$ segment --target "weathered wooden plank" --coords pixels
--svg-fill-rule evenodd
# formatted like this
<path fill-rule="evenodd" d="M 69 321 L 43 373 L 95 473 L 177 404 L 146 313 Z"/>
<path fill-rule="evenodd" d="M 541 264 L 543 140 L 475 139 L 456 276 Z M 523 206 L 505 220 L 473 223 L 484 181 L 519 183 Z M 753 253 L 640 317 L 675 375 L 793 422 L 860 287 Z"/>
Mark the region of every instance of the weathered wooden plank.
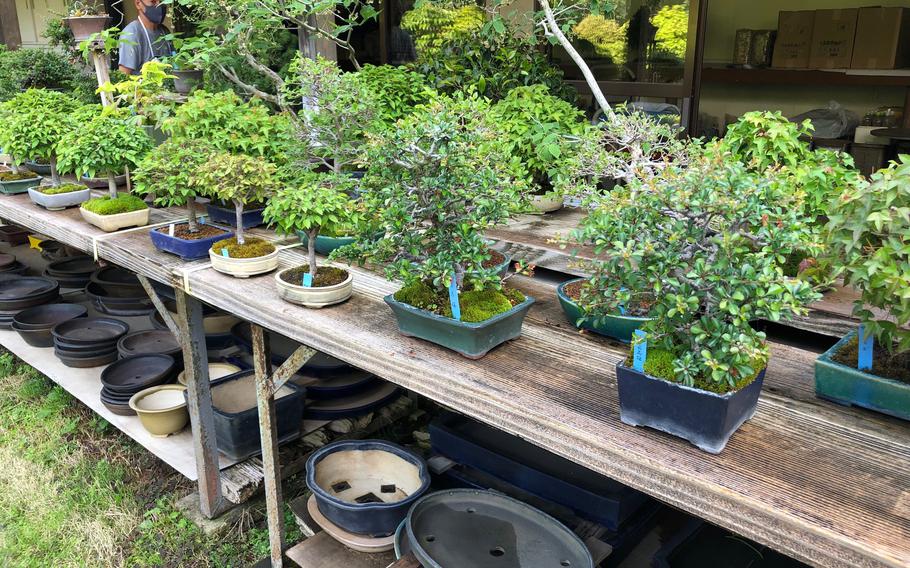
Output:
<path fill-rule="evenodd" d="M 302 568 L 385 568 L 390 566 L 414 568 L 419 568 L 420 564 L 399 564 L 396 560 L 393 552 L 369 554 L 354 551 L 346 547 L 324 532 L 318 532 L 313 536 L 304 540 L 287 550 L 286 556 Z"/>

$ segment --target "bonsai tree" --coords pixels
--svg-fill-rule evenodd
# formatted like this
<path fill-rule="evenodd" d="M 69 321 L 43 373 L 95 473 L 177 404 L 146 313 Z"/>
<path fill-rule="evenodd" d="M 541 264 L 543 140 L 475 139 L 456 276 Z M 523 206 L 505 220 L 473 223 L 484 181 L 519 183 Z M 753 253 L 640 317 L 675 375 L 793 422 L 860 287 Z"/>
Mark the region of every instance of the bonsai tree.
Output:
<path fill-rule="evenodd" d="M 111 198 L 117 198 L 117 185 L 114 176 L 128 168 L 133 168 L 153 146 L 151 138 L 133 121 L 121 113 L 116 113 L 95 115 L 90 121 L 63 136 L 58 147 L 58 166 L 62 172 L 74 172 L 77 176 L 98 177 L 107 176 Z"/>
<path fill-rule="evenodd" d="M 423 104 L 438 96 L 435 90 L 431 88 L 425 76 L 401 66 L 386 65 L 376 66 L 367 64 L 356 75 L 358 81 L 372 93 L 376 116 L 376 121 L 380 127 L 389 127 L 394 125 L 397 121 L 413 112 L 416 106 Z"/>
<path fill-rule="evenodd" d="M 41 89 L 29 89 L 3 104 L 5 110 L 3 127 L 0 131 L 0 144 L 10 155 L 16 157 L 13 161 L 14 167 L 17 159 L 42 160 L 50 164 L 53 187 L 61 186 L 57 163 L 58 147 L 63 136 L 78 128 L 71 116 L 79 105 L 75 99 L 63 93 Z"/>
<path fill-rule="evenodd" d="M 110 95 L 117 106 L 127 110 L 133 115 L 137 125 L 159 127 L 168 116 L 172 113 L 174 105 L 167 97 L 168 92 L 165 88 L 165 81 L 174 77 L 168 73 L 170 65 L 156 61 L 150 61 L 143 64 L 139 74 L 128 75 L 118 82 L 108 82 L 98 88 L 98 93 L 106 93 Z"/>

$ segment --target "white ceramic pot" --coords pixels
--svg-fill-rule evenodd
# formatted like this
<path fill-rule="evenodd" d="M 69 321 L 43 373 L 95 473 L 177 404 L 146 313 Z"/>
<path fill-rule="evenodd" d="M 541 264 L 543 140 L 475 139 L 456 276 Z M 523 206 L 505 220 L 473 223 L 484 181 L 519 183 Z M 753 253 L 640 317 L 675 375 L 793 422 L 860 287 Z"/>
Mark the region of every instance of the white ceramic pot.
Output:
<path fill-rule="evenodd" d="M 102 215 L 89 211 L 84 208 L 79 208 L 84 220 L 106 232 L 111 232 L 130 227 L 144 226 L 148 224 L 150 211 L 148 208 L 141 210 L 124 213 L 109 215 Z"/>
<path fill-rule="evenodd" d="M 273 252 L 263 256 L 251 258 L 239 258 L 225 257 L 221 254 L 217 254 L 210 248 L 209 255 L 212 266 L 215 270 L 235 277 L 244 278 L 270 272 L 278 267 L 278 251 L 277 248 Z"/>
<path fill-rule="evenodd" d="M 72 206 L 78 205 L 87 200 L 91 197 L 91 189 L 86 187 L 85 189 L 66 193 L 49 195 L 44 193 L 37 188 L 29 188 L 28 192 L 30 197 L 34 203 L 43 207 L 50 211 L 59 211 Z"/>
<path fill-rule="evenodd" d="M 555 197 L 544 195 L 533 195 L 531 198 L 531 205 L 537 212 L 546 213 L 557 211 L 563 207 L 563 197 Z"/>
<path fill-rule="evenodd" d="M 137 413 L 144 428 L 154 437 L 165 437 L 181 431 L 190 420 L 184 395 L 187 387 L 171 384 L 155 386 L 141 391 L 132 396 L 129 402 L 129 407 Z"/>
<path fill-rule="evenodd" d="M 228 363 L 220 362 L 211 362 L 208 364 L 209 382 L 241 371 L 242 370 L 239 366 Z M 181 371 L 178 375 L 178 382 L 182 385 L 186 385 L 186 380 L 185 371 Z"/>
<path fill-rule="evenodd" d="M 352 296 L 353 286 L 353 275 L 347 271 L 347 278 L 339 284 L 323 287 L 306 287 L 288 283 L 281 278 L 282 274 L 295 269 L 289 268 L 279 272 L 275 277 L 280 297 L 288 302 L 312 308 L 319 308 L 343 302 Z"/>

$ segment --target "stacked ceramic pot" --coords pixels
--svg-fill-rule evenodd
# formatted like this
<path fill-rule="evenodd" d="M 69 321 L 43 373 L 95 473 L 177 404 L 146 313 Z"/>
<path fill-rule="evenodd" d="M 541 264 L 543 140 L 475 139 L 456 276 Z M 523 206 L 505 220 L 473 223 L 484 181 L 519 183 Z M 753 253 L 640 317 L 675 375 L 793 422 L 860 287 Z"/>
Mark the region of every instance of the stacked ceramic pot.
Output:
<path fill-rule="evenodd" d="M 0 242 L 5 242 L 13 246 L 25 244 L 28 242 L 29 231 L 23 228 L 15 225 L 2 225 L 0 228 Z"/>
<path fill-rule="evenodd" d="M 9 254 L 0 254 L 0 275 L 23 275 L 27 272 L 27 267 L 16 259 L 15 255 Z"/>
<path fill-rule="evenodd" d="M 81 368 L 95 367 L 110 364 L 117 360 L 119 355 L 117 345 L 119 340 L 129 332 L 129 326 L 125 322 L 111 318 L 78 318 L 63 322 L 55 326 L 52 330 L 54 342 L 55 354 L 66 366 Z"/>
<path fill-rule="evenodd" d="M 0 329 L 11 329 L 14 317 L 23 310 L 33 307 L 56 302 L 60 299 L 58 282 L 50 278 L 9 275 L 0 278 Z"/>
<path fill-rule="evenodd" d="M 181 347 L 173 333 L 168 330 L 159 330 L 155 329 L 138 331 L 126 335 L 120 339 L 117 346 L 120 357 L 124 358 L 137 355 L 154 354 L 162 354 L 172 356 L 176 360 L 180 360 Z"/>
<path fill-rule="evenodd" d="M 130 406 L 130 399 L 138 393 L 147 389 L 168 383 L 173 379 L 175 364 L 174 358 L 168 355 L 156 354 L 130 356 L 120 360 L 105 368 L 101 375 L 102 389 L 100 393 L 101 402 L 113 413 L 121 415 L 135 415 L 136 411 Z"/>
<path fill-rule="evenodd" d="M 87 255 L 76 255 L 78 256 L 65 257 L 52 261 L 48 264 L 45 270 L 45 275 L 58 281 L 63 288 L 78 289 L 82 289 L 89 283 L 91 275 L 97 267 L 92 257 Z"/>
<path fill-rule="evenodd" d="M 22 338 L 30 346 L 46 348 L 54 347 L 54 339 L 52 335 L 52 329 L 61 323 L 74 319 L 87 316 L 87 307 L 77 304 L 68 304 L 54 303 L 31 308 L 19 312 L 13 319 L 11 326 Z"/>
<path fill-rule="evenodd" d="M 217 356 L 218 351 L 235 351 L 235 341 L 230 329 L 239 322 L 238 318 L 230 314 L 220 312 L 209 306 L 203 304 L 203 327 L 205 332 L 207 349 L 210 356 Z M 150 313 L 149 318 L 154 328 L 163 330 L 168 329 L 160 314 L 155 310 Z M 165 300 L 164 304 L 170 313 L 172 317 L 176 317 L 176 302 L 172 300 Z"/>
<path fill-rule="evenodd" d="M 96 270 L 91 276 L 89 284 L 85 287 L 85 291 L 94 308 L 100 312 L 110 315 L 126 317 L 147 315 L 154 310 L 153 304 L 134 273 L 115 266 L 109 266 Z"/>

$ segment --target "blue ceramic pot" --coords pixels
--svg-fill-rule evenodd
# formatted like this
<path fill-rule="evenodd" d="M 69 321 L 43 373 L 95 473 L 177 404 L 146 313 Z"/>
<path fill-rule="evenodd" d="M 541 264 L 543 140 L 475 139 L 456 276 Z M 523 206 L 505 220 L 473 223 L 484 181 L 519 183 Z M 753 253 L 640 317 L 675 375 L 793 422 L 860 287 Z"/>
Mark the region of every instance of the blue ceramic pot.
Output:
<path fill-rule="evenodd" d="M 155 247 L 159 250 L 177 255 L 186 260 L 191 260 L 209 257 L 209 250 L 213 244 L 221 240 L 233 237 L 233 232 L 227 231 L 219 235 L 197 240 L 184 239 L 168 235 L 168 227 L 162 227 L 164 228 L 154 229 L 148 233 Z"/>
<path fill-rule="evenodd" d="M 226 207 L 212 203 L 207 203 L 206 208 L 210 223 L 236 227 L 236 218 L 234 206 Z M 262 215 L 264 208 L 256 209 L 244 209 L 242 216 L 242 224 L 244 229 L 256 227 L 265 224 Z"/>

